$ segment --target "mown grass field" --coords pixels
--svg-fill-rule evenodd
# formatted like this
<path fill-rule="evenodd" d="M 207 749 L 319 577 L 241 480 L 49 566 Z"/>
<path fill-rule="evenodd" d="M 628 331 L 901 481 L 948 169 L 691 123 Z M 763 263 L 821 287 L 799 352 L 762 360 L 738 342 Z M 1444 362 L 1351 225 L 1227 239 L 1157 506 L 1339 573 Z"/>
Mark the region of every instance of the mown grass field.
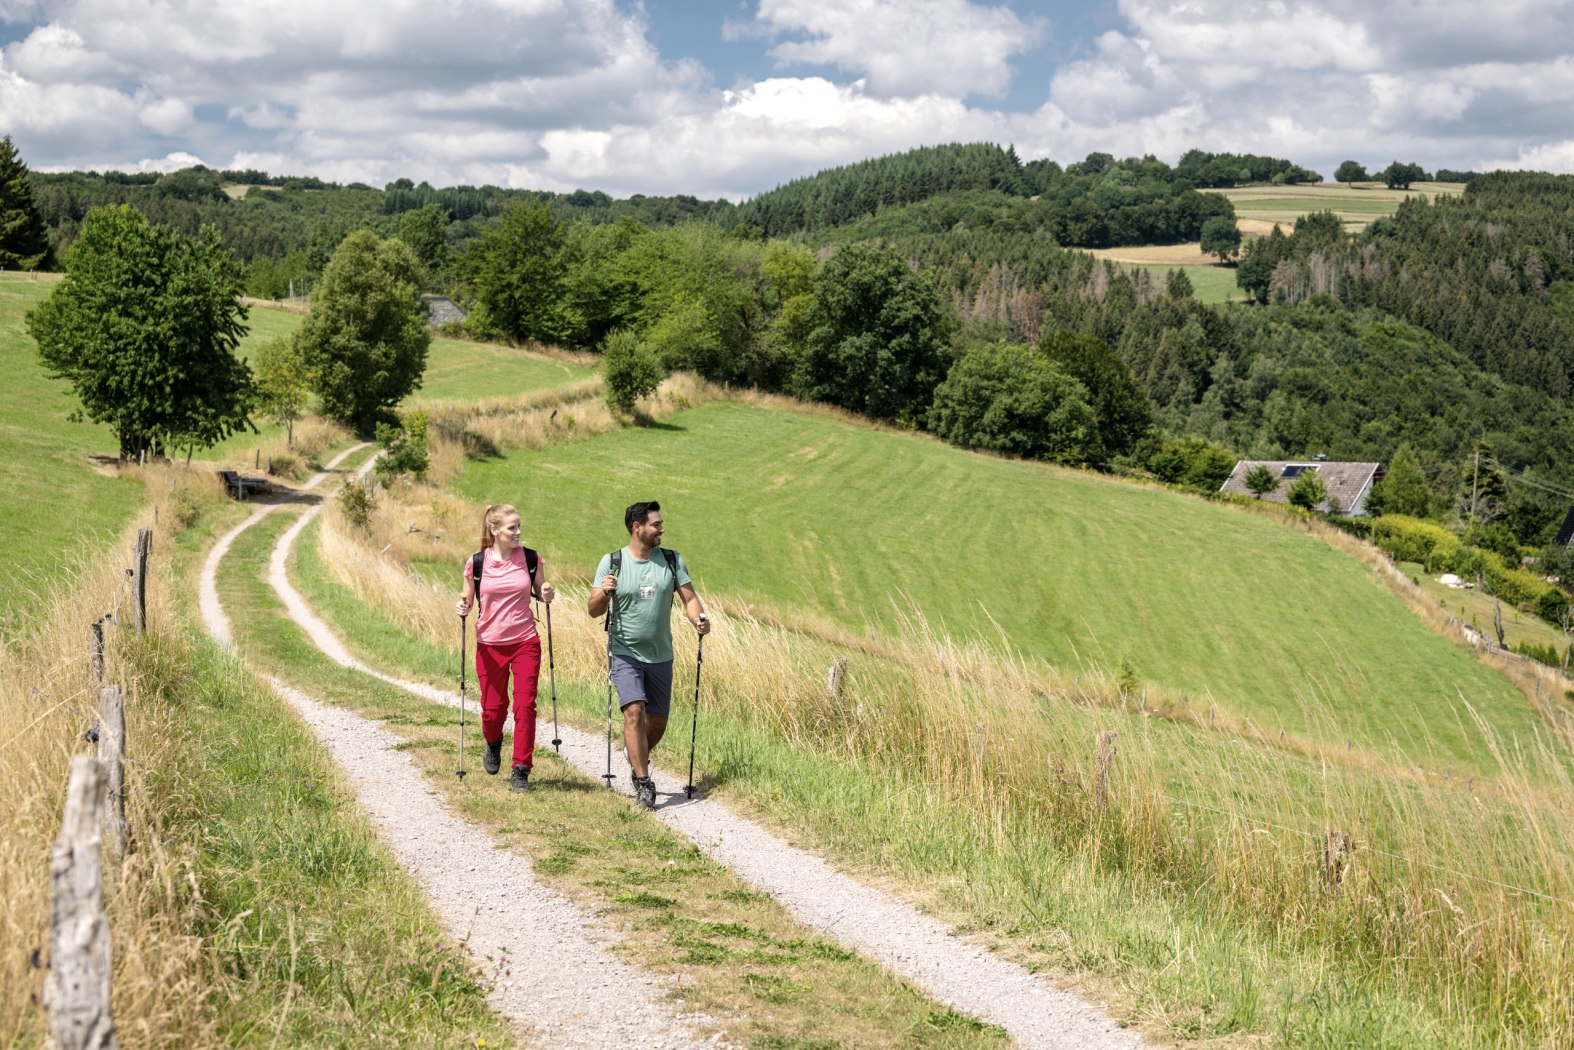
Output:
<path fill-rule="evenodd" d="M 1125 667 L 1140 682 L 1183 692 L 1198 710 L 1215 704 L 1238 718 L 1430 763 L 1489 764 L 1471 711 L 1505 741 L 1530 742 L 1542 729 L 1527 700 L 1502 678 L 1425 628 L 1367 570 L 1315 538 L 1230 508 L 1089 474 L 965 453 L 923 437 L 859 426 L 823 413 L 711 401 L 655 427 L 627 429 L 579 444 L 470 463 L 455 482 L 458 491 L 479 503 L 511 501 L 523 509 L 527 542 L 542 549 L 565 573 L 589 574 L 599 554 L 623 543 L 622 508 L 640 498 L 664 501 L 669 545 L 691 560 L 699 586 L 813 621 L 828 617 L 844 627 L 882 632 L 921 617 L 945 634 L 1008 645 L 1066 668 L 1115 674 Z"/>
<path fill-rule="evenodd" d="M 77 406 L 63 381 L 49 379 L 24 324 L 24 315 L 55 287 L 55 283 L 10 273 L 0 275 L 0 372 L 6 379 L 0 386 L 0 546 L 9 569 L 0 580 L 0 634 L 9 633 L 16 610 L 12 605 L 24 596 L 48 590 L 75 573 L 81 559 L 116 535 L 143 498 L 141 486 L 116 477 L 100 457 L 115 458 L 119 448 L 110 429 L 88 422 L 69 422 L 68 417 Z"/>

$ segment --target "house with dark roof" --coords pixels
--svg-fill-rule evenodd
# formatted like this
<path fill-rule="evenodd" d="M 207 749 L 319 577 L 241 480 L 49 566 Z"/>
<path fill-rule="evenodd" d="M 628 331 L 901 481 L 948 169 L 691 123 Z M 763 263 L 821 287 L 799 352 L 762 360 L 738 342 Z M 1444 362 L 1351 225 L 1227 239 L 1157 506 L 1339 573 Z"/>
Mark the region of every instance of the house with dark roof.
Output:
<path fill-rule="evenodd" d="M 1315 508 L 1326 513 L 1336 507 L 1338 512 L 1351 516 L 1364 515 L 1366 500 L 1373 486 L 1386 475 L 1385 467 L 1378 463 L 1336 462 L 1317 457 L 1309 460 L 1289 461 L 1238 461 L 1219 492 L 1255 497 L 1245 483 L 1246 475 L 1257 467 L 1267 467 L 1279 481 L 1277 488 L 1260 496 L 1265 500 L 1282 503 L 1288 503 L 1288 491 L 1296 478 L 1309 471 L 1316 472 L 1325 486 L 1327 498 Z"/>

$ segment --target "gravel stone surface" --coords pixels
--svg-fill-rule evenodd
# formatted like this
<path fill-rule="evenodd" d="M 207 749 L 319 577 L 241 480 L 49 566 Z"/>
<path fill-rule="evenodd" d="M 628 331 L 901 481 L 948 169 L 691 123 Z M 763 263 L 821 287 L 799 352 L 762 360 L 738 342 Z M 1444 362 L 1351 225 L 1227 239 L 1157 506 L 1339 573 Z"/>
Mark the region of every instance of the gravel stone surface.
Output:
<path fill-rule="evenodd" d="M 488 834 L 451 812 L 398 745 L 399 738 L 372 721 L 316 701 L 282 682 L 271 680 L 272 687 L 294 707 L 328 749 L 399 863 L 418 880 L 454 946 L 465 948 L 489 982 L 488 1001 L 535 1046 L 581 1050 L 647 1047 L 667 1049 L 726 1046 L 720 1036 L 701 1037 L 688 1024 L 708 1019 L 678 1017 L 668 997 L 670 985 L 623 963 L 608 950 L 618 939 L 566 898 L 536 880 L 529 859 L 502 848 Z M 199 579 L 199 606 L 209 633 L 230 648 L 234 638 L 216 590 L 216 568 L 236 538 L 281 503 L 266 504 L 214 545 Z M 287 533 L 277 548 L 284 551 L 319 508 L 313 507 Z M 273 571 L 282 578 L 284 561 L 276 549 Z M 292 615 L 306 608 L 292 590 Z M 331 469 L 355 448 L 328 464 Z M 328 475 L 314 475 L 307 488 Z"/>
<path fill-rule="evenodd" d="M 499 847 L 484 831 L 452 813 L 398 745 L 398 736 L 349 711 L 321 704 L 277 680 L 272 687 L 294 707 L 328 748 L 355 789 L 357 799 L 399 861 L 417 879 L 454 944 L 465 946 L 489 981 L 488 1001 L 538 1046 L 580 1048 L 678 1048 L 721 1045 L 698 1037 L 674 1014 L 663 983 L 623 963 L 606 950 L 615 939 L 595 926 L 578 907 L 534 878 L 529 859 Z"/>
<path fill-rule="evenodd" d="M 656 816 L 757 888 L 779 901 L 803 924 L 901 975 L 939 1001 L 1004 1028 L 1019 1046 L 1036 1050 L 1125 1050 L 1148 1046 L 1138 1033 L 1122 1028 L 1099 1008 L 958 935 L 915 908 L 833 869 L 825 860 L 793 846 L 714 800 L 684 797 L 685 778 L 651 766 L 658 791 Z M 284 570 L 290 545 L 316 512 L 315 508 L 280 538 L 270 563 L 269 580 L 296 620 L 329 658 L 435 702 L 457 707 L 457 694 L 389 676 L 356 660 L 291 585 Z M 605 737 L 560 726 L 563 758 L 592 777 L 606 770 Z M 629 792 L 628 768 L 619 751 L 614 763 L 619 790 Z M 537 739 L 551 740 L 542 721 Z"/>

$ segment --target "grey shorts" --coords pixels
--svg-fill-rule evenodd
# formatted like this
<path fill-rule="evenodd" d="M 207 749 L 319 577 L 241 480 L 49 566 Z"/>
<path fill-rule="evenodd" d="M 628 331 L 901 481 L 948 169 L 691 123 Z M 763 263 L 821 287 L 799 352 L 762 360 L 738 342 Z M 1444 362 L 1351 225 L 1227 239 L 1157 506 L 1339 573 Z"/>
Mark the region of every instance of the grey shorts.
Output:
<path fill-rule="evenodd" d="M 673 662 L 646 663 L 625 655 L 609 653 L 609 673 L 619 698 L 620 710 L 632 703 L 644 701 L 648 716 L 665 718 L 669 715 L 673 676 Z"/>

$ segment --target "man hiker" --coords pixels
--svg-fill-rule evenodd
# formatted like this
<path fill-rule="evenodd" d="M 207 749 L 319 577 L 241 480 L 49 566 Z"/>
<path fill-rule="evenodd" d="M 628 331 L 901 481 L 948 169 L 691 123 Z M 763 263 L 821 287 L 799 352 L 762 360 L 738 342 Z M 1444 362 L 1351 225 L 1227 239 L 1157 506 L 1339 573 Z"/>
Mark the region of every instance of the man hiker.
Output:
<path fill-rule="evenodd" d="M 624 740 L 637 804 L 653 810 L 656 791 L 648 769 L 649 753 L 662 740 L 668 721 L 673 678 L 673 655 L 670 608 L 674 594 L 681 597 L 686 617 L 699 635 L 709 634 L 710 625 L 681 554 L 660 548 L 665 525 L 657 501 L 633 503 L 624 514 L 630 538 L 627 548 L 602 556 L 593 578 L 599 584 L 590 591 L 588 610 L 592 618 L 608 614 L 608 672 L 624 717 Z"/>

